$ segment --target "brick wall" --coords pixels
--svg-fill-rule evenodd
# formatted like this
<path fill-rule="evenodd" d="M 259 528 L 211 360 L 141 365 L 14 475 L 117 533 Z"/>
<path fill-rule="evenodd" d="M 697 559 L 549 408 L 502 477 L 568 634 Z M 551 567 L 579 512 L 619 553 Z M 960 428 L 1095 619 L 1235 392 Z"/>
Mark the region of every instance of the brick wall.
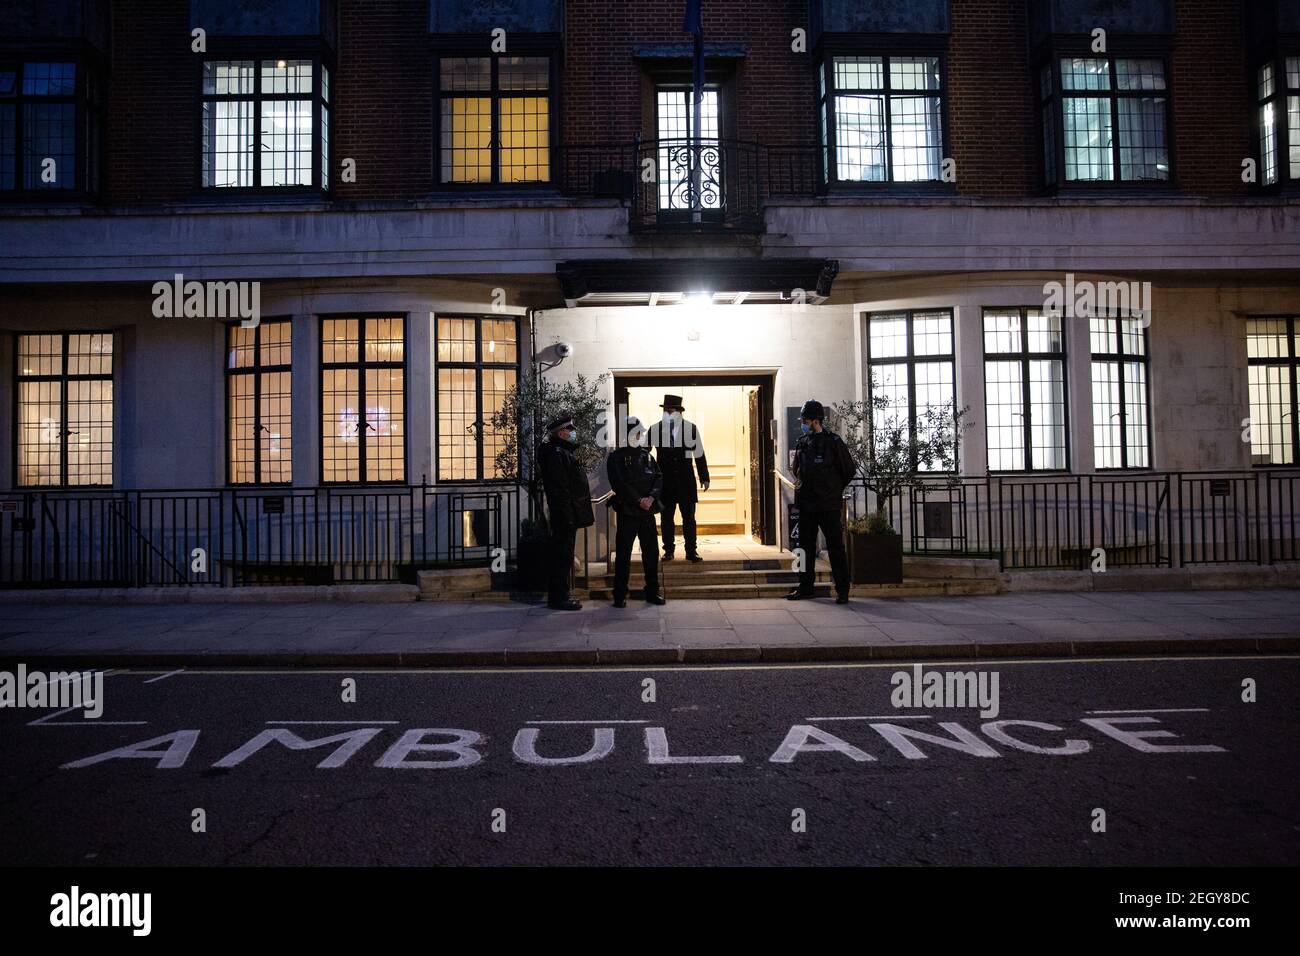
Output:
<path fill-rule="evenodd" d="M 427 0 L 339 0 L 340 38 L 333 88 L 331 167 L 335 197 L 344 200 L 410 199 L 428 193 L 434 180 L 433 63 L 427 36 Z M 184 199 L 193 193 L 196 172 L 194 56 L 190 51 L 188 4 L 166 0 L 115 0 L 112 10 L 111 75 L 107 100 L 105 200 L 114 203 L 145 203 Z M 964 196 L 1015 198 L 1036 193 L 1041 152 L 1027 49 L 1026 3 L 1038 0 L 951 0 L 952 34 L 949 40 L 947 114 L 951 155 L 957 162 L 958 192 Z M 1244 196 L 1239 161 L 1252 152 L 1238 4 L 1224 0 L 1175 0 L 1178 34 L 1172 59 L 1175 166 L 1182 190 L 1191 195 Z M 685 0 L 625 4 L 614 0 L 567 0 L 560 131 L 555 140 L 573 144 L 631 141 L 638 132 L 653 137 L 643 117 L 642 65 L 632 56 L 635 42 L 688 42 L 680 28 Z M 804 0 L 707 0 L 704 15 L 707 40 L 744 42 L 748 55 L 736 65 L 733 83 L 736 136 L 775 145 L 815 144 L 817 136 L 815 80 L 811 56 L 790 51 L 790 30 L 809 25 Z M 339 161 L 347 156 L 357 161 L 358 182 L 339 182 Z"/>
<path fill-rule="evenodd" d="M 1176 174 L 1182 191 L 1189 195 L 1244 196 L 1250 188 L 1241 181 L 1241 159 L 1253 155 L 1246 70 L 1239 5 L 1223 0 L 1175 0 L 1177 35 L 1172 60 Z"/>
<path fill-rule="evenodd" d="M 132 0 L 113 3 L 110 60 L 105 121 L 106 153 L 104 183 L 105 200 L 113 203 L 150 203 L 184 198 L 194 190 L 196 156 L 193 83 L 194 55 L 190 50 L 188 5 L 168 0 Z"/>
<path fill-rule="evenodd" d="M 433 76 L 428 34 L 427 0 L 341 0 L 339 51 L 332 95 L 336 103 L 332 117 L 331 172 L 334 198 L 352 200 L 380 200 L 407 199 L 429 193 L 433 179 Z M 340 161 L 345 158 L 356 159 L 357 182 L 353 184 L 339 182 Z"/>
<path fill-rule="evenodd" d="M 949 42 L 947 111 L 951 154 L 956 163 L 957 189 L 960 194 L 987 197 L 1022 197 L 1034 193 L 1038 181 L 1040 148 L 1028 65 L 1026 0 L 951 0 L 952 32 Z"/>

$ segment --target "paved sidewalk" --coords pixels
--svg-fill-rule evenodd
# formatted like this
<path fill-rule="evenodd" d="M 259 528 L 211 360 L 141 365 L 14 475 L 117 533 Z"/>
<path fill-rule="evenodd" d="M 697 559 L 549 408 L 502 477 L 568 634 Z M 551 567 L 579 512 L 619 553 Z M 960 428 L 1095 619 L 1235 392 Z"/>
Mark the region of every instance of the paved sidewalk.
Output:
<path fill-rule="evenodd" d="M 830 660 L 916 656 L 1031 656 L 1128 653 L 1264 652 L 1300 651 L 1300 589 L 1174 592 L 1039 592 L 969 597 L 853 600 L 847 607 L 822 600 L 793 604 L 782 600 L 677 601 L 660 608 L 633 602 L 624 610 L 589 602 L 581 612 L 557 612 L 526 604 L 370 603 L 93 605 L 17 604 L 0 606 L 0 661 L 79 660 L 106 666 L 151 664 L 180 666 L 293 664 L 358 665 L 519 664 Z"/>

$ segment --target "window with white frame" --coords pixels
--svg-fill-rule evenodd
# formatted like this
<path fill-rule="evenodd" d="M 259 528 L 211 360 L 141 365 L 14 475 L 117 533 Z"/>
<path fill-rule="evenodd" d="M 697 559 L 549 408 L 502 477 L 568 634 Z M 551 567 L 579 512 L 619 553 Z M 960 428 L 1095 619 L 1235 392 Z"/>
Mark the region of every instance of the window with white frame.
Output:
<path fill-rule="evenodd" d="M 294 190 L 308 187 L 329 188 L 329 142 L 330 76 L 328 68 L 320 58 L 260 59 L 205 60 L 202 67 L 201 96 L 201 186 L 213 189 Z"/>
<path fill-rule="evenodd" d="M 1247 320 L 1246 339 L 1248 363 L 1249 421 L 1248 430 L 1253 465 L 1295 465 L 1300 447 L 1300 407 L 1297 400 L 1297 326 L 1300 316 L 1280 316 Z"/>
<path fill-rule="evenodd" d="M 114 334 L 105 332 L 21 334 L 16 337 L 17 383 L 16 475 L 19 487 L 41 487 L 112 485 L 113 479 L 114 392 L 113 387 Z"/>
<path fill-rule="evenodd" d="M 285 320 L 264 320 L 252 328 L 237 324 L 229 326 L 227 332 L 227 405 L 228 481 L 232 484 L 290 483 L 292 478 L 292 322 Z"/>
<path fill-rule="evenodd" d="M 837 183 L 890 183 L 940 181 L 943 155 L 943 94 L 942 62 L 939 56 L 831 56 L 819 66 L 820 126 L 827 178 Z"/>
<path fill-rule="evenodd" d="M 1147 331 L 1141 319 L 1092 317 L 1090 321 L 1091 371 L 1094 450 L 1094 467 L 1100 469 L 1150 468 L 1151 442 L 1149 395 L 1149 359 L 1147 345 Z"/>
<path fill-rule="evenodd" d="M 1291 183 L 1300 182 L 1300 56 L 1287 56 L 1263 64 L 1256 70 L 1256 101 L 1259 160 L 1259 180 L 1262 185 L 1271 186 L 1286 182 Z"/>
<path fill-rule="evenodd" d="M 1048 471 L 1068 469 L 1064 334 L 1061 316 L 1044 314 L 1041 308 L 987 308 L 983 315 L 985 366 L 985 420 L 989 471 Z"/>
<path fill-rule="evenodd" d="M 925 439 L 926 413 L 929 409 L 956 410 L 953 316 L 950 310 L 915 310 L 871 314 L 868 319 L 868 360 L 873 396 L 886 398 L 888 405 L 872 409 L 874 429 L 886 428 L 889 420 L 907 420 L 909 434 Z M 941 469 L 941 462 L 916 462 L 921 471 Z"/>
<path fill-rule="evenodd" d="M 1169 102 L 1164 59 L 1157 57 L 1114 57 L 1068 56 L 1055 58 L 1040 69 L 1040 110 L 1044 141 L 1044 174 L 1048 185 L 1130 182 L 1164 183 L 1170 180 L 1169 128 Z"/>

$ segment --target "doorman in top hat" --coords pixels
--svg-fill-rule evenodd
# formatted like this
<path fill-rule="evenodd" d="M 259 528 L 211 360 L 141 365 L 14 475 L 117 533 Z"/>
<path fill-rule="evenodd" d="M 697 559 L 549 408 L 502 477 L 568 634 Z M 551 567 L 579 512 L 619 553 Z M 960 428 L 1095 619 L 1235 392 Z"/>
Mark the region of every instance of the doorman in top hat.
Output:
<path fill-rule="evenodd" d="M 697 475 L 701 489 L 708 490 L 710 481 L 703 443 L 697 425 L 683 418 L 684 408 L 681 395 L 666 394 L 664 398 L 662 420 L 651 427 L 649 437 L 665 481 L 662 521 L 663 560 L 672 560 L 675 555 L 675 511 L 680 510 L 687 561 L 698 562 L 704 560 L 698 555 L 697 540 L 696 507 L 698 502 Z"/>
<path fill-rule="evenodd" d="M 615 497 L 611 503 L 617 514 L 615 556 L 614 607 L 625 607 L 629 588 L 631 552 L 634 541 L 639 541 L 645 580 L 645 599 L 648 604 L 663 605 L 666 601 L 659 591 L 657 546 L 653 516 L 660 511 L 663 491 L 663 481 L 659 466 L 649 452 L 646 429 L 636 417 L 628 416 L 626 423 L 628 445 L 610 451 L 607 460 L 607 474 Z"/>
<path fill-rule="evenodd" d="M 815 568 L 818 531 L 824 533 L 836 594 L 836 604 L 848 603 L 850 585 L 848 565 L 844 547 L 842 522 L 843 492 L 856 474 L 857 466 L 842 438 L 824 427 L 825 412 L 821 403 L 809 399 L 800 410 L 802 435 L 796 443 L 793 469 L 796 480 L 795 503 L 798 509 L 797 532 L 798 544 L 805 556 L 797 587 L 786 596 L 790 601 L 814 597 Z"/>
<path fill-rule="evenodd" d="M 550 438 L 541 444 L 539 451 L 539 466 L 547 502 L 550 536 L 550 561 L 548 569 L 548 607 L 555 610 L 580 610 L 581 604 L 569 597 L 569 585 L 574 557 L 577 528 L 594 525 L 588 480 L 576 456 L 577 429 L 570 414 L 562 413 L 545 426 Z"/>

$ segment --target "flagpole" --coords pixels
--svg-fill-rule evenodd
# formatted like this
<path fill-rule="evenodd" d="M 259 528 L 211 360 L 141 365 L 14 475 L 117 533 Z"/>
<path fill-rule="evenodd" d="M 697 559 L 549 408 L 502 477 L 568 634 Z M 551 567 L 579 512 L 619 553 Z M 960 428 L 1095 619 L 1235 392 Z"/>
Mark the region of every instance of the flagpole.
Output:
<path fill-rule="evenodd" d="M 702 221 L 702 118 L 704 95 L 704 49 L 702 19 L 702 0 L 687 0 L 685 24 L 688 32 L 693 33 L 693 101 L 691 141 L 689 145 L 691 165 L 692 220 L 696 225 Z"/>

